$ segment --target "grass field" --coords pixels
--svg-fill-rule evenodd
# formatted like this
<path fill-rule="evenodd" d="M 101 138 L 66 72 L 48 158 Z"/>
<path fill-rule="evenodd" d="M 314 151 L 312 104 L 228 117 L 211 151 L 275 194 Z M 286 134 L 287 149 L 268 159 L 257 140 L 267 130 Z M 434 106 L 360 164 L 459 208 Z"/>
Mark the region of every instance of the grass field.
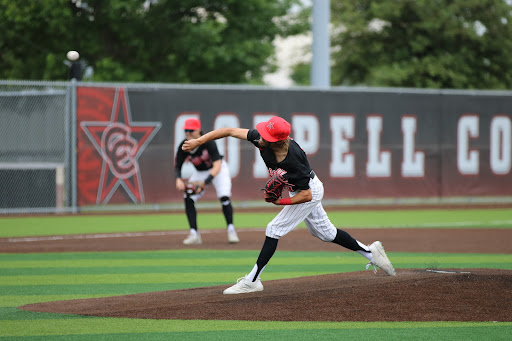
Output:
<path fill-rule="evenodd" d="M 260 338 L 290 340 L 338 340 L 342 339 L 421 340 L 512 340 L 512 322 L 390 322 L 283 322 L 151 320 L 89 317 L 60 314 L 37 313 L 16 309 L 20 305 L 39 302 L 119 295 L 155 291 L 229 284 L 253 264 L 259 251 L 185 250 L 160 250 L 162 251 L 0 254 L 0 340 L 239 340 Z M 103 233 L 182 229 L 186 224 L 184 216 L 177 213 L 127 216 L 4 217 L 0 219 L 0 236 L 5 237 L 85 233 Z M 329 212 L 330 219 L 338 226 L 357 227 L 391 227 L 474 228 L 479 227 L 512 228 L 512 209 L 487 210 L 353 211 Z M 276 253 L 262 279 L 267 280 L 363 270 L 365 263 L 359 255 L 349 253 L 281 251 Z M 388 252 L 396 268 L 429 268 L 434 264 L 441 268 L 479 268 L 512 269 L 512 254 L 433 254 Z M 264 227 L 274 213 L 238 213 L 236 217 L 237 228 Z M 207 229 L 225 228 L 221 214 L 199 214 L 201 227 Z M 368 292 L 368 300 L 379 299 Z"/>
<path fill-rule="evenodd" d="M 169 230 L 182 230 L 188 225 L 185 214 L 176 214 L 124 215 L 96 215 L 24 217 L 0 217 L 0 237 L 83 234 L 88 233 L 106 233 Z M 384 211 L 380 210 L 372 211 L 336 211 L 328 210 L 329 217 L 335 226 L 342 228 L 408 228 L 412 227 L 429 228 L 512 228 L 512 209 L 483 209 L 461 210 L 398 210 Z M 235 214 L 235 224 L 237 228 L 263 228 L 276 216 L 276 212 L 239 213 Z M 201 229 L 212 229 L 225 228 L 225 220 L 221 213 L 200 213 L 198 217 L 198 224 Z"/>

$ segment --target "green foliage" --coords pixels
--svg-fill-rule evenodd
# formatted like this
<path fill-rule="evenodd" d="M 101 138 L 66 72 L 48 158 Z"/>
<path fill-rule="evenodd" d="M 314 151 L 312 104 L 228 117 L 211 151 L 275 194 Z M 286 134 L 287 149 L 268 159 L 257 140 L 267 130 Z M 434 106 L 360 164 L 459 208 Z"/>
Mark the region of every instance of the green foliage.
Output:
<path fill-rule="evenodd" d="M 301 63 L 294 65 L 292 68 L 292 73 L 290 77 L 296 85 L 305 86 L 309 86 L 311 82 L 310 69 L 311 67 L 309 63 Z"/>
<path fill-rule="evenodd" d="M 13 79 L 42 79 L 50 73 L 53 77 L 45 79 L 64 79 L 67 75 L 67 67 L 61 63 L 60 68 L 55 70 L 55 61 L 64 59 L 65 53 L 71 49 L 65 42 L 71 43 L 73 38 L 70 30 L 65 28 L 69 27 L 71 13 L 69 6 L 70 1 L 63 0 L 31 1 L 26 0 L 18 1 L 0 0 L 0 52 L 0 78 Z"/>
<path fill-rule="evenodd" d="M 331 41 L 336 51 L 333 55 L 332 85 L 350 85 L 359 84 L 374 86 L 480 89 L 506 89 L 512 87 L 512 75 L 508 72 L 512 67 L 512 60 L 509 56 L 512 52 L 512 5 L 503 0 L 398 0 L 394 1 L 378 0 L 332 0 L 331 20 L 336 29 Z"/>
<path fill-rule="evenodd" d="M 0 0 L 0 79 L 31 79 L 62 80 L 68 78 L 68 68 L 64 63 L 67 50 L 76 50 L 80 52 L 82 63 L 92 67 L 94 71 L 93 81 L 117 81 L 195 83 L 236 83 L 259 82 L 266 71 L 272 69 L 273 41 L 276 35 L 285 36 L 302 32 L 307 28 L 303 20 L 298 20 L 299 15 L 289 12 L 293 5 L 300 4 L 298 0 L 267 1 L 263 0 L 226 0 L 222 1 L 200 0 L 163 0 L 147 2 L 143 0 L 85 0 L 78 2 L 70 0 L 20 1 Z"/>

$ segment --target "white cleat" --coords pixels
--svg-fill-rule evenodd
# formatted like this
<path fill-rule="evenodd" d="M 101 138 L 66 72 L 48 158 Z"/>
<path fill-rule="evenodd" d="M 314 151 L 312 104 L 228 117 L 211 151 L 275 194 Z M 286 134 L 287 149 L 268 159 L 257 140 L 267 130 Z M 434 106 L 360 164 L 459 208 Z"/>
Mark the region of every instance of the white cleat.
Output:
<path fill-rule="evenodd" d="M 376 266 L 383 270 L 387 275 L 392 276 L 397 276 L 394 268 L 387 256 L 381 242 L 377 241 L 368 246 L 372 254 L 372 261 L 367 265 L 367 269 L 370 265 L 374 266 L 374 272 L 376 273 L 375 265 Z"/>
<path fill-rule="evenodd" d="M 183 244 L 188 245 L 193 245 L 202 244 L 202 240 L 200 234 L 198 233 L 190 233 L 187 238 L 183 241 Z"/>
<path fill-rule="evenodd" d="M 223 291 L 223 294 L 239 294 L 263 291 L 263 286 L 260 279 L 259 278 L 254 282 L 253 282 L 246 278 L 247 276 L 246 274 L 246 277 L 243 277 L 238 279 L 236 284 L 228 288 Z"/>
<path fill-rule="evenodd" d="M 227 232 L 228 238 L 229 243 L 238 243 L 240 241 L 235 230 L 232 230 Z"/>

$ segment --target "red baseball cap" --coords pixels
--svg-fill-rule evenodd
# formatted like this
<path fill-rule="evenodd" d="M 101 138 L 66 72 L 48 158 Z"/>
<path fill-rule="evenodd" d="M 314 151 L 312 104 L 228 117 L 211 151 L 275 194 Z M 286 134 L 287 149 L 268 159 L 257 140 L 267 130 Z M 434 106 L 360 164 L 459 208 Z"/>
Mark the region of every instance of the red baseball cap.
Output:
<path fill-rule="evenodd" d="M 198 119 L 192 118 L 186 120 L 184 125 L 182 129 L 187 130 L 196 130 L 201 129 L 201 123 Z"/>
<path fill-rule="evenodd" d="M 259 133 L 266 141 L 270 142 L 274 142 L 288 139 L 291 129 L 291 125 L 287 121 L 280 117 L 275 116 L 271 118 L 266 122 L 257 123 L 256 128 Z"/>

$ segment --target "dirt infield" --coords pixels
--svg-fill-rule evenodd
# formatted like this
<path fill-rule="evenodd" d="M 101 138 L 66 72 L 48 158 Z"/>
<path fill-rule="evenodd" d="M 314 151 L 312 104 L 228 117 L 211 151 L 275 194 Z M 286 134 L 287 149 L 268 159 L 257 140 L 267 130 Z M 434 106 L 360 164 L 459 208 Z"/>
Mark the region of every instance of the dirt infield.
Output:
<path fill-rule="evenodd" d="M 162 319 L 248 320 L 263 321 L 511 321 L 512 271 L 502 270 L 470 269 L 470 273 L 431 273 L 424 270 L 399 270 L 396 277 L 374 275 L 372 271 L 335 274 L 264 282 L 265 291 L 242 295 L 223 295 L 222 290 L 227 286 L 222 286 L 157 292 L 102 298 L 52 302 L 24 305 L 21 309 L 42 312 L 111 317 Z"/>
<path fill-rule="evenodd" d="M 186 231 L 158 231 L 142 233 L 56 236 L 17 238 L 0 238 L 0 253 L 61 252 L 88 251 L 122 251 L 180 249 L 253 250 L 260 250 L 265 238 L 264 229 L 252 230 L 242 229 L 238 231 L 241 242 L 233 245 L 228 243 L 226 233 L 220 230 L 202 231 L 203 245 L 184 246 L 182 242 L 186 235 Z M 364 243 L 368 244 L 376 240 L 381 240 L 387 250 L 398 252 L 497 253 L 512 253 L 512 229 L 404 229 L 344 229 L 355 238 Z M 278 250 L 352 252 L 331 243 L 324 243 L 308 234 L 307 229 L 297 229 L 287 235 L 279 241 Z"/>
<path fill-rule="evenodd" d="M 157 292 L 93 299 L 51 302 L 25 305 L 19 308 L 31 311 L 99 316 L 158 319 L 258 320 L 273 321 L 512 321 L 512 270 L 472 269 L 463 270 L 437 269 L 444 272 L 436 272 L 414 269 L 397 269 L 397 277 L 386 277 L 381 271 L 375 276 L 372 271 L 365 271 L 270 281 L 263 281 L 265 288 L 263 292 L 241 295 L 222 295 L 223 286 Z M 388 251 L 401 252 L 512 253 L 512 230 L 508 229 L 353 229 L 346 230 L 365 244 L 380 239 Z M 43 238 L 0 238 L 0 252 L 116 251 L 190 248 L 181 244 L 185 234 L 178 232 L 156 232 L 146 235 L 90 235 Z M 224 231 L 203 231 L 203 244 L 191 248 L 205 249 L 259 250 L 264 240 L 264 230 L 255 231 L 241 230 L 239 234 L 241 242 L 235 245 L 229 245 Z M 300 229 L 289 234 L 279 242 L 278 250 L 327 251 L 351 252 L 333 244 L 321 242 L 309 235 L 306 230 Z"/>

